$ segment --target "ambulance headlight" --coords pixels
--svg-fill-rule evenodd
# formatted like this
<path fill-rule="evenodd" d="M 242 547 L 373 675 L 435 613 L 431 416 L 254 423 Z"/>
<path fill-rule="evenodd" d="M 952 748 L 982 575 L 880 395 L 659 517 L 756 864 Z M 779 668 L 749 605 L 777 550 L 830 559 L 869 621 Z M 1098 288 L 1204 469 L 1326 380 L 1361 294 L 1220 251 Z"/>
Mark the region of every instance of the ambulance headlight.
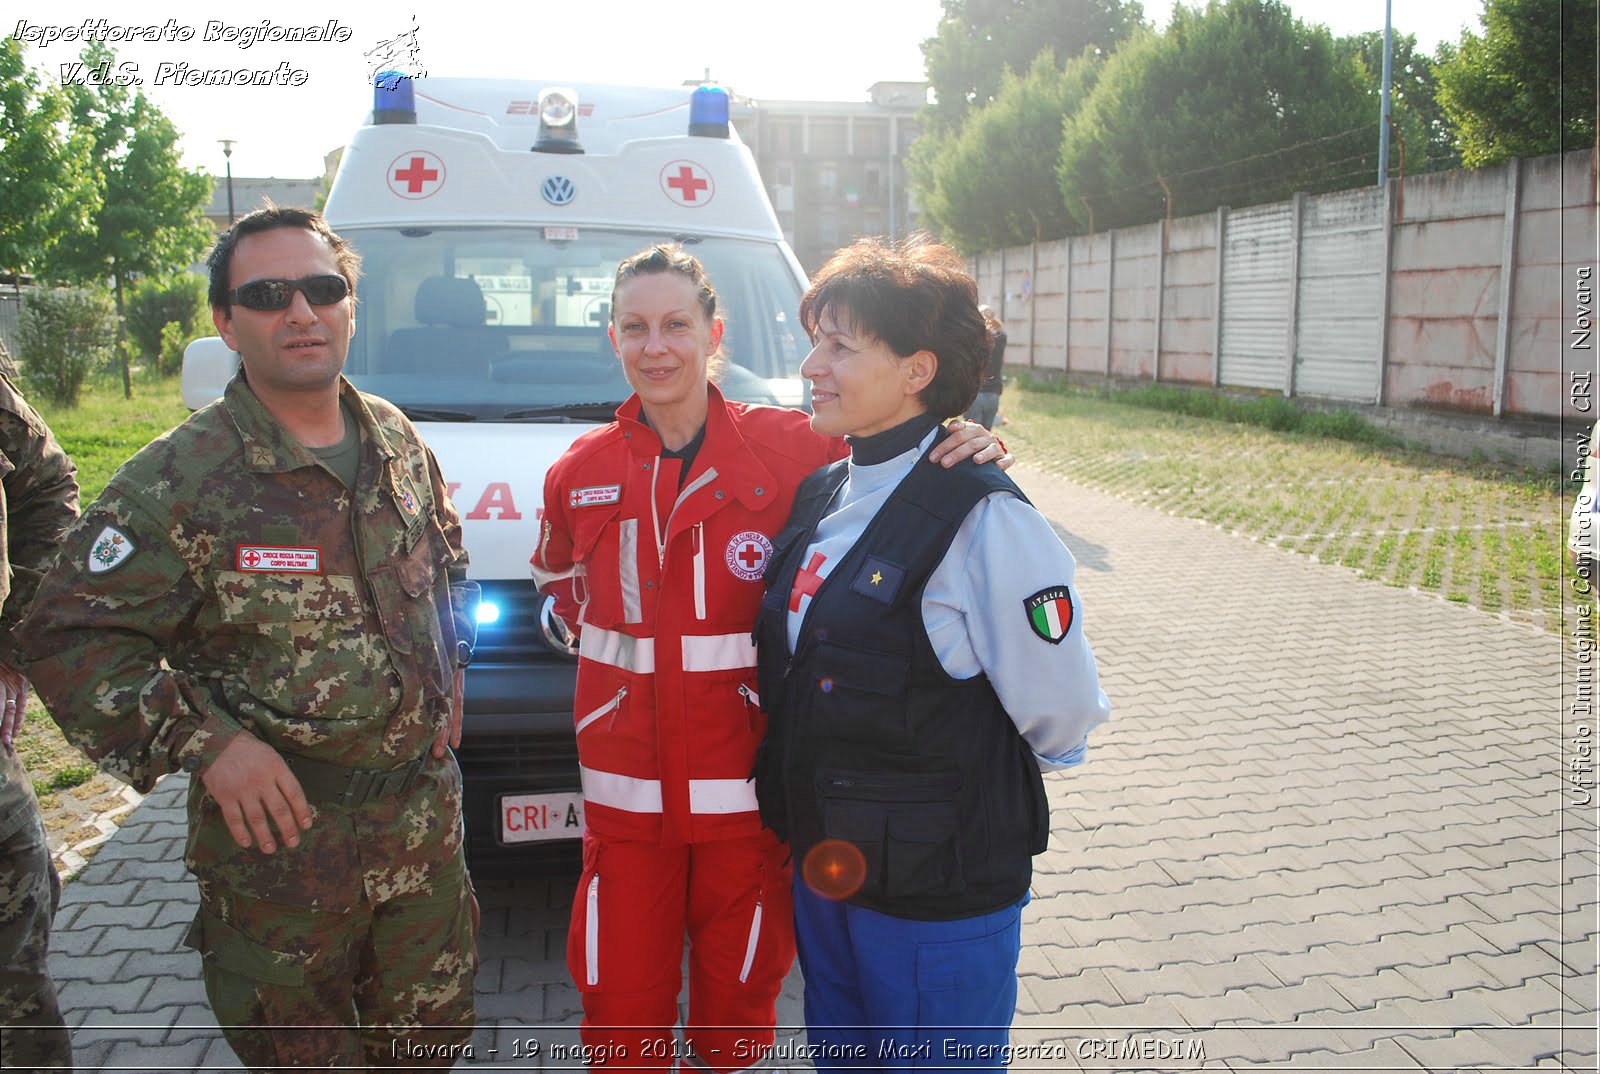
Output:
<path fill-rule="evenodd" d="M 542 90 L 539 100 L 539 114 L 540 120 L 539 137 L 532 150 L 536 152 L 565 153 L 582 153 L 583 149 L 578 141 L 576 122 L 578 111 L 578 96 L 574 89 L 562 87 L 555 87 Z"/>

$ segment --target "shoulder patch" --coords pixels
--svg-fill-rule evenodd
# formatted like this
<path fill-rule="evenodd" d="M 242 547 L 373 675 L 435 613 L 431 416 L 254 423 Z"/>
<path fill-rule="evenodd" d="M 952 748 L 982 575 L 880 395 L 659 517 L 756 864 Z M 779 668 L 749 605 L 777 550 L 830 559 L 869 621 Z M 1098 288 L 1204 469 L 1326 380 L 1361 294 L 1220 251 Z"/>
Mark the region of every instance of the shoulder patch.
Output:
<path fill-rule="evenodd" d="M 760 581 L 773 554 L 773 544 L 766 535 L 758 531 L 742 531 L 730 538 L 725 550 L 725 564 L 734 576 L 745 581 Z"/>
<path fill-rule="evenodd" d="M 126 562 L 136 552 L 136 547 L 129 537 L 113 526 L 107 525 L 101 532 L 91 547 L 87 557 L 86 567 L 91 574 L 104 574 Z"/>
<path fill-rule="evenodd" d="M 1073 620 L 1074 611 L 1068 586 L 1060 585 L 1041 590 L 1023 600 L 1030 627 L 1042 639 L 1053 644 L 1059 644 L 1069 631 Z"/>

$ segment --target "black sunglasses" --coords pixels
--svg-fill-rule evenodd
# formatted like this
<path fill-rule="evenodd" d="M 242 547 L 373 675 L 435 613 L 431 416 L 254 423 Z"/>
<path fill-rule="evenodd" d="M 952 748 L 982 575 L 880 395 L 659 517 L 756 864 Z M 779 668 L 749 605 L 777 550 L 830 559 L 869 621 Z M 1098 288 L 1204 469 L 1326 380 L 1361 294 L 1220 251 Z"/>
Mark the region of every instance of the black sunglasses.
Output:
<path fill-rule="evenodd" d="M 310 304 L 316 306 L 332 305 L 345 299 L 350 293 L 348 281 L 341 275 L 312 275 L 293 280 L 285 279 L 261 279 L 244 284 L 229 293 L 228 300 L 255 311 L 275 311 L 288 308 L 296 291 L 302 292 Z"/>

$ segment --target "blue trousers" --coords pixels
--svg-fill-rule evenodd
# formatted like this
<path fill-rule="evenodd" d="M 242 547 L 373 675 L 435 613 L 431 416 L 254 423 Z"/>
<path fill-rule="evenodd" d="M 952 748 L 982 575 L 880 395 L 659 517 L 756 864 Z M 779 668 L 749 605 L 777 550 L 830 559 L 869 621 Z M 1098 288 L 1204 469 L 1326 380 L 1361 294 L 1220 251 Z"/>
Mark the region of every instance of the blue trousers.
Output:
<path fill-rule="evenodd" d="M 1006 1065 L 1010 1027 L 1016 1008 L 1021 909 L 1026 900 L 997 912 L 953 921 L 918 921 L 891 916 L 819 896 L 806 885 L 797 868 L 794 883 L 796 936 L 805 982 L 804 999 L 809 1053 L 820 1072 L 869 1068 L 901 1070 L 955 1067 L 971 1070 L 1003 1070 Z"/>

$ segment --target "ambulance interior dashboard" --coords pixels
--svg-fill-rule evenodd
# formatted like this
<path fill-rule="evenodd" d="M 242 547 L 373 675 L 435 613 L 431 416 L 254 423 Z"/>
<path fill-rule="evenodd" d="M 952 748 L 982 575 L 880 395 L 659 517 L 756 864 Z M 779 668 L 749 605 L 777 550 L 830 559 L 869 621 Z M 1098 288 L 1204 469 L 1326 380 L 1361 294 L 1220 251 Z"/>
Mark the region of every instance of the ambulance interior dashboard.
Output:
<path fill-rule="evenodd" d="M 346 372 L 358 388 L 385 397 L 419 421 L 605 421 L 630 392 L 607 336 L 614 271 L 618 261 L 656 242 L 677 241 L 702 261 L 719 295 L 726 363 L 717 383 L 726 396 L 739 401 L 796 407 L 806 402 L 797 370 L 806 348 L 796 320 L 800 285 L 774 244 L 735 239 L 559 227 L 482 228 L 354 228 L 345 233 L 363 253 L 361 303 Z"/>

